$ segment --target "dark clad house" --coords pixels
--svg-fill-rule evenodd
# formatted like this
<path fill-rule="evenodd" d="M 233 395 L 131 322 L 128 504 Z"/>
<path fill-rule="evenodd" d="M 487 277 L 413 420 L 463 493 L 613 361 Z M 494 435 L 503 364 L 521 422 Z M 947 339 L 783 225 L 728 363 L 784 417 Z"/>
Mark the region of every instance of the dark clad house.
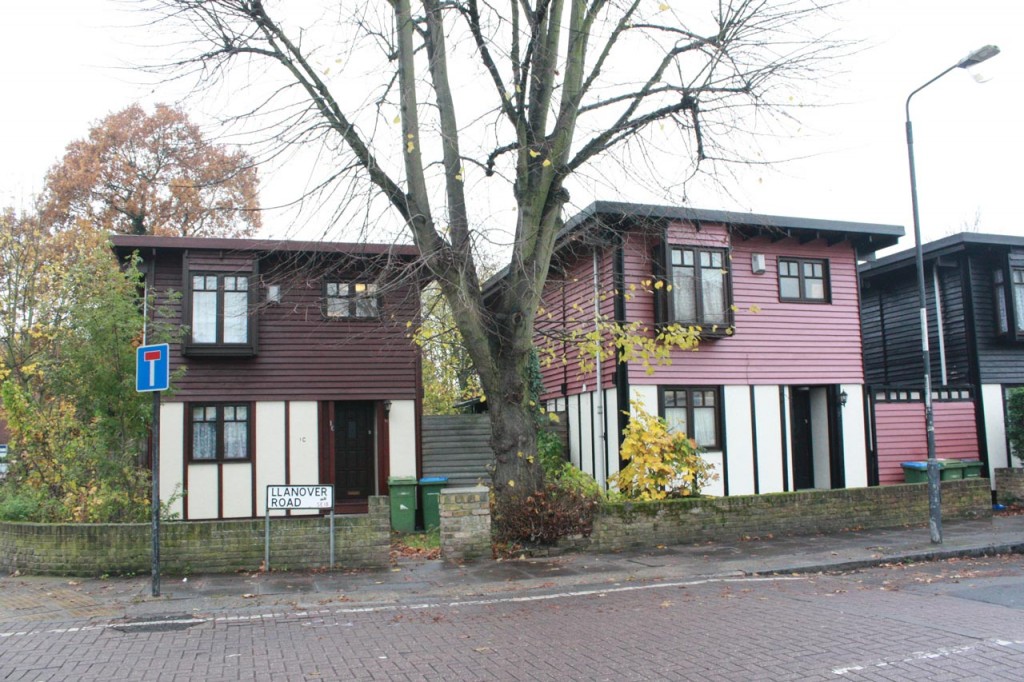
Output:
<path fill-rule="evenodd" d="M 903 233 L 902 227 L 674 207 L 597 202 L 569 221 L 560 235 L 538 320 L 537 339 L 542 358 L 558 358 L 541 364 L 547 408 L 566 413 L 572 462 L 602 481 L 620 468 L 619 448 L 631 401 L 638 398 L 649 413 L 658 414 L 697 441 L 720 476 L 705 492 L 722 495 L 753 494 L 812 488 L 858 487 L 869 484 L 866 401 L 859 316 L 857 262 L 876 250 L 894 245 Z M 700 326 L 702 339 L 697 351 L 672 350 L 671 364 L 655 365 L 649 373 L 640 360 L 606 361 L 582 372 L 574 345 L 558 340 L 565 329 L 593 330 L 595 314 L 622 322 L 642 321 L 649 331 L 664 323 Z"/>
<path fill-rule="evenodd" d="M 387 494 L 388 476 L 417 476 L 420 472 L 420 359 L 406 328 L 418 319 L 421 281 L 416 275 L 417 250 L 409 246 L 205 238 L 188 238 L 114 235 L 110 240 L 121 259 L 136 253 L 161 320 L 181 332 L 171 343 L 172 391 L 162 397 L 160 439 L 161 499 L 167 501 L 184 492 L 171 506 L 184 520 L 258 517 L 264 515 L 266 485 L 334 484 L 338 513 L 365 513 L 369 496 Z"/>
<path fill-rule="evenodd" d="M 1005 424 L 1007 392 L 1024 384 L 1024 238 L 976 233 L 960 233 L 923 245 L 937 453 L 939 457 L 983 459 L 989 470 L 1010 465 Z M 907 250 L 861 265 L 865 368 L 873 399 L 878 401 L 878 464 L 881 483 L 903 480 L 898 462 L 926 458 L 922 394 L 923 382 L 916 266 L 913 250 Z"/>

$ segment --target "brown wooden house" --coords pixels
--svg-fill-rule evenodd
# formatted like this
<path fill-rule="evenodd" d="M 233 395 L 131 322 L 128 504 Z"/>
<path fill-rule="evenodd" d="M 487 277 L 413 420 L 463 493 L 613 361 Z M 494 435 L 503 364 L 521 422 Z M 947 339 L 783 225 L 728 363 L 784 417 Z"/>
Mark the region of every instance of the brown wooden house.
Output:
<path fill-rule="evenodd" d="M 417 250 L 410 246 L 206 238 L 188 238 L 115 235 L 111 241 L 120 259 L 137 253 L 152 302 L 148 343 L 156 342 L 161 325 L 170 330 L 172 390 L 162 395 L 160 434 L 161 496 L 183 520 L 258 517 L 264 515 L 266 485 L 334 484 L 338 513 L 365 513 L 369 496 L 387 494 L 388 476 L 417 476 L 421 470 L 420 437 L 420 354 L 406 335 L 419 314 L 419 291 L 424 282 L 416 273 Z"/>

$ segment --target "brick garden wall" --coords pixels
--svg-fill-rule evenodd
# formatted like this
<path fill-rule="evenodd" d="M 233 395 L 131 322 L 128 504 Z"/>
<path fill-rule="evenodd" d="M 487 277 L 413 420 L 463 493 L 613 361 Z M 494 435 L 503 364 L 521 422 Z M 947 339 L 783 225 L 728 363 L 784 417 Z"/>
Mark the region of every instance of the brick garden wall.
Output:
<path fill-rule="evenodd" d="M 854 529 L 881 528 L 924 524 L 928 518 L 927 484 L 905 484 L 890 486 L 727 497 L 711 497 L 653 502 L 625 502 L 604 505 L 596 518 L 592 536 L 566 541 L 562 546 L 589 551 L 614 551 L 630 548 L 776 535 L 808 535 Z M 941 491 L 943 519 L 983 518 L 992 516 L 989 479 L 979 478 L 943 482 Z"/>
<path fill-rule="evenodd" d="M 442 490 L 439 497 L 440 515 L 440 531 L 441 553 L 445 561 L 455 563 L 483 558 L 491 558 L 491 522 L 489 500 L 489 489 L 486 485 L 467 488 L 450 488 Z"/>
<path fill-rule="evenodd" d="M 41 524 L 0 522 L 0 570 L 35 574 L 82 575 L 149 573 L 151 566 L 151 524 Z M 161 571 L 174 575 L 231 572 L 241 569 L 257 571 L 264 559 L 265 529 L 263 519 L 231 521 L 161 522 Z M 372 497 L 367 515 L 335 516 L 335 564 L 337 568 L 382 567 L 389 565 L 390 523 L 388 497 Z M 323 567 L 329 565 L 329 521 L 327 517 L 284 518 L 274 517 L 271 521 L 270 559 L 273 570 Z"/>
<path fill-rule="evenodd" d="M 997 498 L 1000 503 L 1009 504 L 1024 504 L 1024 469 L 1016 468 L 996 468 L 995 475 Z"/>

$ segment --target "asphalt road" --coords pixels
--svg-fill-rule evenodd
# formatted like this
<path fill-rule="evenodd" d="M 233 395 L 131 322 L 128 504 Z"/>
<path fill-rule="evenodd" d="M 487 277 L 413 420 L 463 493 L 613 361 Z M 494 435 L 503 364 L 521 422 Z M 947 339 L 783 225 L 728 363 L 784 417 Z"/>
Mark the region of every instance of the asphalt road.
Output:
<path fill-rule="evenodd" d="M 1024 557 L 1018 555 L 883 567 L 832 575 L 712 578 L 655 582 L 638 581 L 546 592 L 489 594 L 485 598 L 361 606 L 327 595 L 313 608 L 278 605 L 191 612 L 174 610 L 186 604 L 167 603 L 168 612 L 109 618 L 96 611 L 59 622 L 40 620 L 0 620 L 0 680 L 834 680 L 1021 680 L 1024 674 Z"/>

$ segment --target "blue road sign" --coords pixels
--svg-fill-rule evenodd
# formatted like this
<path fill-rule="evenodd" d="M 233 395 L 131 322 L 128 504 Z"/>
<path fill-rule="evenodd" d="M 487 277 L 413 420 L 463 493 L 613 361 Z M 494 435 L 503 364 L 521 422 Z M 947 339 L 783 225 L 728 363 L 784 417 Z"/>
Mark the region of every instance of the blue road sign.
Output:
<path fill-rule="evenodd" d="M 136 392 L 150 392 L 167 390 L 169 386 L 169 344 L 158 344 L 156 345 L 142 346 L 137 349 L 136 364 Z"/>

